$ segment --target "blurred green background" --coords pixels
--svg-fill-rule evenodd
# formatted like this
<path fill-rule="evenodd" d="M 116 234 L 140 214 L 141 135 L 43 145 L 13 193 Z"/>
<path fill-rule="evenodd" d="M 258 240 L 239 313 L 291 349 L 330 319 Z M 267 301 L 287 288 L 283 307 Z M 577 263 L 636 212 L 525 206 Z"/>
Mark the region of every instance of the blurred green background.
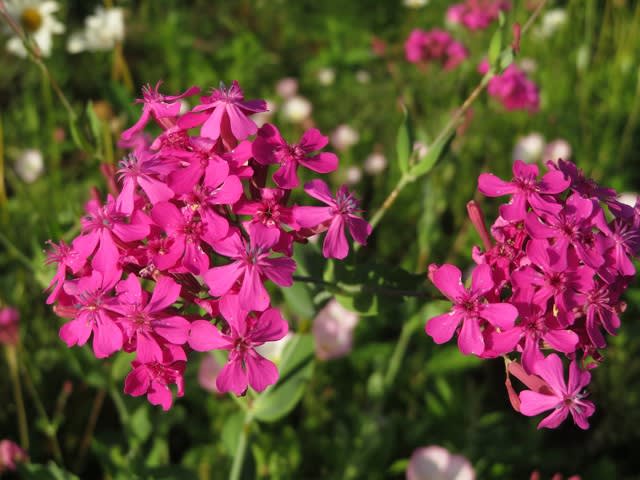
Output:
<path fill-rule="evenodd" d="M 379 206 L 399 178 L 395 147 L 404 103 L 412 116 L 418 140 L 428 145 L 481 78 L 475 68 L 486 54 L 496 23 L 485 31 L 449 30 L 470 49 L 470 58 L 454 71 L 418 68 L 404 60 L 404 43 L 412 28 L 444 28 L 445 9 L 455 2 L 432 0 L 420 8 L 409 8 L 400 1 L 289 0 L 187 1 L 113 1 L 125 10 L 125 41 L 109 51 L 70 54 L 65 47 L 68 34 L 79 29 L 100 1 L 60 1 L 56 18 L 66 26 L 66 34 L 55 36 L 51 56 L 43 60 L 80 117 L 80 134 L 99 148 L 87 154 L 73 142 L 66 113 L 39 67 L 0 48 L 0 115 L 5 194 L 0 199 L 0 303 L 20 309 L 22 374 L 31 438 L 30 459 L 43 465 L 54 457 L 51 431 L 58 437 L 65 468 L 83 478 L 225 478 L 230 467 L 240 421 L 234 401 L 201 390 L 196 379 L 199 359 L 195 354 L 187 369 L 187 394 L 167 413 L 120 393 L 127 357 L 98 361 L 85 349 L 68 350 L 56 335 L 61 322 L 45 304 L 43 291 L 54 271 L 44 264 L 45 241 L 74 238 L 90 186 L 106 191 L 99 164 L 117 162 L 124 152 L 115 147 L 118 134 L 134 122 L 140 110 L 133 102 L 141 85 L 164 80 L 163 92 L 179 92 L 194 84 L 209 88 L 238 79 L 248 98 L 264 98 L 272 102 L 275 121 L 289 140 L 297 139 L 304 127 L 288 118 L 275 86 L 285 76 L 298 79 L 298 93 L 312 104 L 311 123 L 327 135 L 346 123 L 358 132 L 358 143 L 340 152 L 341 168 L 332 178 L 336 185 L 349 180 L 369 213 Z M 421 328 L 428 315 L 419 300 L 386 299 L 364 314 L 356 331 L 353 352 L 343 359 L 317 363 L 299 404 L 281 420 L 260 424 L 252 433 L 244 478 L 302 479 L 401 478 L 413 449 L 437 443 L 470 459 L 480 479 L 527 479 L 536 468 L 548 479 L 555 471 L 595 480 L 640 478 L 640 459 L 636 454 L 640 420 L 640 288 L 631 287 L 620 334 L 610 342 L 603 365 L 595 371 L 590 393 L 597 406 L 590 431 L 582 432 L 569 422 L 556 431 L 536 431 L 537 420 L 520 416 L 510 408 L 504 387 L 504 367 L 500 360 L 482 362 L 459 355 L 454 345 L 435 346 Z M 640 3 L 633 0 L 551 1 L 522 43 L 518 61 L 540 88 L 541 104 L 539 113 L 507 112 L 484 92 L 475 104 L 462 134 L 431 174 L 406 188 L 359 255 L 363 262 L 402 266 L 422 286 L 429 262 L 455 261 L 460 265 L 470 265 L 470 247 L 479 241 L 466 220 L 465 203 L 476 195 L 476 177 L 483 170 L 509 177 L 514 147 L 520 137 L 538 131 L 546 140 L 565 139 L 572 148 L 572 160 L 598 180 L 623 192 L 639 192 L 640 108 Z M 302 286 L 281 302 L 286 316 L 298 332 L 307 332 L 322 302 L 314 289 Z M 404 324 L 411 320 L 419 326 L 405 334 L 408 347 L 390 392 L 380 398 L 378 387 Z M 0 437 L 17 440 L 16 411 L 9 375 L 0 375 Z M 41 151 L 45 169 L 35 182 L 24 182 L 17 166 L 27 148 Z M 526 1 L 515 1 L 506 21 L 524 23 L 531 13 Z M 545 12 L 562 8 L 566 20 L 550 32 L 543 29 Z M 87 423 L 97 408 L 96 427 L 89 450 L 79 458 Z M 371 153 L 383 154 L 389 165 L 377 174 L 363 168 Z M 41 475 L 67 475 L 50 465 L 39 470 Z M 373 53 L 373 40 L 387 44 L 383 56 Z M 87 108 L 96 114 L 99 128 L 90 129 Z M 485 210 L 492 221 L 497 202 L 486 202 Z M 68 399 L 63 392 L 67 381 L 73 386 Z"/>

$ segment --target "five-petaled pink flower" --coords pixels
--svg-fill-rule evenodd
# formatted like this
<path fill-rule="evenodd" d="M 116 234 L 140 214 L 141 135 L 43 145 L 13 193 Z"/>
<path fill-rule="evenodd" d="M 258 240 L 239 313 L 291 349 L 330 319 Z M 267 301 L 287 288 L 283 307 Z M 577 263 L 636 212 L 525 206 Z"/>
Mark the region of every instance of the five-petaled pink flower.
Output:
<path fill-rule="evenodd" d="M 520 404 L 520 412 L 527 416 L 535 416 L 550 409 L 554 411 L 538 424 L 538 428 L 555 428 L 561 424 L 571 412 L 574 421 L 582 430 L 589 427 L 588 418 L 595 412 L 595 407 L 592 402 L 584 399 L 586 395 L 582 390 L 590 381 L 591 376 L 589 372 L 581 370 L 576 360 L 572 361 L 569 368 L 569 374 L 568 385 L 565 381 L 562 361 L 556 354 L 552 354 L 535 364 L 535 373 L 545 381 L 550 389 L 548 393 L 526 390 L 519 393 Z"/>
<path fill-rule="evenodd" d="M 288 333 L 288 325 L 277 309 L 269 308 L 258 315 L 249 313 L 241 307 L 238 295 L 226 295 L 220 302 L 220 310 L 229 328 L 222 332 L 209 322 L 202 320 L 193 322 L 188 344 L 196 351 L 207 351 L 215 349 L 230 350 L 227 363 L 217 376 L 216 385 L 220 392 L 231 392 L 241 396 L 246 390 L 248 385 L 259 393 L 278 380 L 278 371 L 273 363 L 256 352 L 255 348 L 265 343 L 282 339 Z"/>
<path fill-rule="evenodd" d="M 294 218 L 301 227 L 308 228 L 315 228 L 319 226 L 327 227 L 328 231 L 323 244 L 323 255 L 327 258 L 343 259 L 348 255 L 349 247 L 345 235 L 345 224 L 354 240 L 361 244 L 366 246 L 367 239 L 372 231 L 371 225 L 356 214 L 361 212 L 358 201 L 351 194 L 344 184 L 338 191 L 334 199 L 326 183 L 321 180 L 313 180 L 305 184 L 305 191 L 311 196 L 325 203 L 329 207 L 295 207 L 294 212 Z"/>

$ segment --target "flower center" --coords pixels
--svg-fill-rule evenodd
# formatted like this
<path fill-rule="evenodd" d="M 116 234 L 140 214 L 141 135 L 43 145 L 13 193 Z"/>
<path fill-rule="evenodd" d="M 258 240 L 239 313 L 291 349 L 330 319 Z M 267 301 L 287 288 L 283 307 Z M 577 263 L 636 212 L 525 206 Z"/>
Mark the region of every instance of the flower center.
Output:
<path fill-rule="evenodd" d="M 28 7 L 23 10 L 20 18 L 20 22 L 23 27 L 26 31 L 30 33 L 34 33 L 38 31 L 42 25 L 43 21 L 43 18 L 38 9 L 33 7 Z"/>

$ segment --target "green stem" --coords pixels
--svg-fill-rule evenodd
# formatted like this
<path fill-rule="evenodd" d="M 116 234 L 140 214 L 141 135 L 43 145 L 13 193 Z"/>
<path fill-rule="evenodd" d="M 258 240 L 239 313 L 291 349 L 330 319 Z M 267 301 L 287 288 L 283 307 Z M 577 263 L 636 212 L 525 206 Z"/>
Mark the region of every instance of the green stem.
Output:
<path fill-rule="evenodd" d="M 234 455 L 231 471 L 229 476 L 229 480 L 239 480 L 241 477 L 249 436 L 249 430 L 251 426 L 252 415 L 248 412 L 243 423 L 243 424 Z"/>
<path fill-rule="evenodd" d="M 7 361 L 9 368 L 9 373 L 11 378 L 17 413 L 18 427 L 20 440 L 20 444 L 24 451 L 28 451 L 29 447 L 29 436 L 27 418 L 19 372 L 18 363 L 17 347 L 14 345 L 6 345 L 5 352 Z"/>
<path fill-rule="evenodd" d="M 410 320 L 404 324 L 400 335 L 393 352 L 384 379 L 384 383 L 385 395 L 392 386 L 394 382 L 406 352 L 411 336 L 415 330 L 415 326 L 414 322 Z"/>

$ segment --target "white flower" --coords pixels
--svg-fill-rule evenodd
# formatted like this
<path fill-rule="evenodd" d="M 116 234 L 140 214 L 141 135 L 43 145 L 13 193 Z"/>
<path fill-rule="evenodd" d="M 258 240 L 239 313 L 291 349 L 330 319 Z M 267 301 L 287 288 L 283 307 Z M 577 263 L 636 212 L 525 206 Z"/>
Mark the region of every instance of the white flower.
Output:
<path fill-rule="evenodd" d="M 5 0 L 5 4 L 7 12 L 24 30 L 32 39 L 39 49 L 41 54 L 46 57 L 50 55 L 53 43 L 52 34 L 62 34 L 65 30 L 64 25 L 57 20 L 53 15 L 59 8 L 58 2 L 53 1 L 31 0 Z M 13 35 L 7 43 L 7 50 L 16 55 L 22 57 L 27 57 L 27 52 L 20 37 Z"/>
<path fill-rule="evenodd" d="M 449 451 L 442 447 L 438 446 L 430 446 L 417 449 L 413 452 L 410 460 L 406 476 L 407 480 L 475 480 L 475 472 L 469 462 L 465 457 L 458 455 L 452 455 Z"/>
<path fill-rule="evenodd" d="M 307 119 L 310 115 L 312 111 L 312 103 L 307 99 L 300 96 L 295 96 L 286 100 L 283 104 L 281 110 L 282 116 L 287 120 L 294 123 L 299 123 Z"/>
<path fill-rule="evenodd" d="M 14 166 L 17 175 L 26 183 L 33 183 L 42 173 L 44 169 L 44 165 L 43 156 L 40 150 L 34 149 L 26 149 L 19 155 L 15 161 Z"/>
<path fill-rule="evenodd" d="M 547 144 L 544 150 L 543 157 L 543 161 L 551 161 L 556 163 L 558 159 L 570 160 L 572 154 L 572 150 L 570 144 L 566 140 L 562 139 L 557 139 Z"/>
<path fill-rule="evenodd" d="M 270 121 L 274 114 L 277 110 L 278 105 L 273 101 L 268 99 L 266 100 L 267 106 L 267 110 L 263 112 L 259 112 L 252 115 L 251 117 L 258 127 L 262 127 L 262 126 Z"/>
<path fill-rule="evenodd" d="M 298 90 L 298 79 L 291 77 L 286 77 L 279 80 L 276 85 L 276 93 L 281 97 L 285 99 L 290 98 L 296 95 Z"/>
<path fill-rule="evenodd" d="M 371 79 L 371 76 L 369 72 L 365 70 L 360 70 L 356 72 L 356 80 L 361 84 L 366 84 L 370 83 Z"/>
<path fill-rule="evenodd" d="M 336 149 L 341 150 L 345 150 L 356 144 L 359 140 L 359 133 L 349 125 L 343 124 L 340 125 L 331 133 L 330 138 L 331 143 Z"/>
<path fill-rule="evenodd" d="M 279 340 L 265 343 L 255 348 L 256 351 L 262 356 L 266 358 L 276 364 L 279 364 L 285 347 L 292 339 L 294 335 L 293 333 L 289 332 L 284 337 Z"/>
<path fill-rule="evenodd" d="M 387 161 L 385 157 L 382 153 L 374 152 L 367 157 L 364 164 L 364 168 L 366 172 L 370 175 L 375 175 L 381 173 L 385 169 L 387 165 Z"/>
<path fill-rule="evenodd" d="M 545 139 L 540 133 L 534 132 L 523 137 L 519 138 L 514 148 L 512 155 L 512 161 L 521 160 L 527 163 L 533 163 L 539 160 L 545 148 Z"/>
<path fill-rule="evenodd" d="M 408 8 L 413 8 L 415 9 L 420 8 L 428 4 L 430 0 L 403 0 L 403 5 Z"/>
<path fill-rule="evenodd" d="M 318 314 L 314 320 L 312 330 L 315 341 L 316 354 L 319 359 L 324 360 L 341 357 L 346 355 L 352 350 L 353 336 L 353 332 L 358 322 L 359 318 L 357 314 L 347 310 L 343 307 L 333 298 Z"/>
<path fill-rule="evenodd" d="M 631 207 L 635 207 L 637 200 L 638 202 L 639 196 L 637 193 L 629 192 L 624 192 L 619 195 L 617 199 L 620 203 L 622 203 Z"/>
<path fill-rule="evenodd" d="M 345 182 L 349 185 L 354 185 L 360 182 L 362 178 L 362 169 L 357 166 L 351 166 L 347 168 Z"/>
<path fill-rule="evenodd" d="M 119 8 L 107 8 L 97 7 L 94 14 L 85 18 L 85 29 L 70 36 L 67 45 L 67 50 L 71 53 L 78 53 L 84 51 L 105 51 L 113 49 L 117 43 L 123 41 L 125 33 L 123 9 Z"/>
<path fill-rule="evenodd" d="M 547 38 L 551 36 L 567 23 L 567 14 L 565 10 L 561 8 L 556 8 L 548 11 L 544 14 L 540 22 L 540 25 L 536 31 L 537 35 L 542 38 Z"/>
<path fill-rule="evenodd" d="M 316 75 L 319 83 L 324 86 L 329 86 L 334 83 L 336 74 L 334 69 L 327 67 L 319 70 Z"/>

